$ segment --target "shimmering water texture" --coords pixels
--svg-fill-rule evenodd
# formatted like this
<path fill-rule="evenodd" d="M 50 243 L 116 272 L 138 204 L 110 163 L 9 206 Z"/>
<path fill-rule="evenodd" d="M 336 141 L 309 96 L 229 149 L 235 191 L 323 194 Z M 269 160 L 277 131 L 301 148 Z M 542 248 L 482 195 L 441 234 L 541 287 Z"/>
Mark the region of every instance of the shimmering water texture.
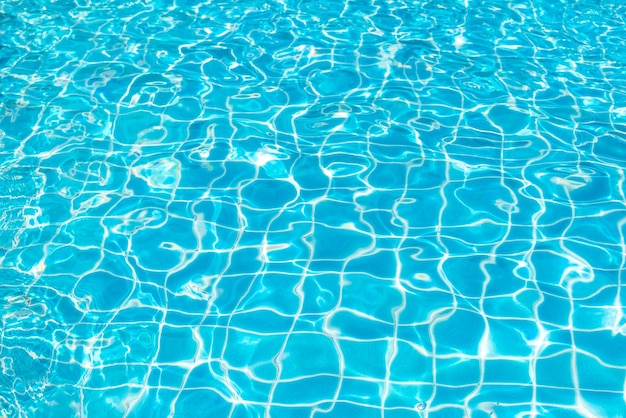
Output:
<path fill-rule="evenodd" d="M 606 1 L 367 1 L 168 1 L 8 0 L 0 2 L 0 313 L 0 416 L 9 417 L 567 417 L 616 417 L 625 415 L 626 339 L 625 243 L 626 85 L 626 7 Z"/>

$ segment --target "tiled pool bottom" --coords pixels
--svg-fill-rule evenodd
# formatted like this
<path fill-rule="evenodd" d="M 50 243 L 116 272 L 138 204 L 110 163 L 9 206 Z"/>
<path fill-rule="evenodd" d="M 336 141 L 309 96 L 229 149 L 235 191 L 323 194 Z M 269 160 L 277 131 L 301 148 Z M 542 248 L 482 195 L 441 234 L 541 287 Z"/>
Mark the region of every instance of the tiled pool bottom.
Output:
<path fill-rule="evenodd" d="M 625 415 L 626 333 L 624 313 L 626 116 L 625 7 L 603 1 L 441 2 L 380 1 L 175 1 L 7 1 L 0 6 L 0 417 L 616 417 Z"/>

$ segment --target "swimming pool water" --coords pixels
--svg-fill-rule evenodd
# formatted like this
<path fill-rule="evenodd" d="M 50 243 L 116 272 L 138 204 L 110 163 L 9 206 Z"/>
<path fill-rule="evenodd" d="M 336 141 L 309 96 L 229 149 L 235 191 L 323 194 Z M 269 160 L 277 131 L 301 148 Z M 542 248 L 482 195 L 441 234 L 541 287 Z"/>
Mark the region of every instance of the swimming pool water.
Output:
<path fill-rule="evenodd" d="M 625 223 L 626 107 L 626 8 L 618 2 L 581 0 L 501 2 L 492 0 L 438 1 L 197 1 L 5 0 L 0 6 L 0 416 L 9 417 L 616 417 L 626 415 Z"/>

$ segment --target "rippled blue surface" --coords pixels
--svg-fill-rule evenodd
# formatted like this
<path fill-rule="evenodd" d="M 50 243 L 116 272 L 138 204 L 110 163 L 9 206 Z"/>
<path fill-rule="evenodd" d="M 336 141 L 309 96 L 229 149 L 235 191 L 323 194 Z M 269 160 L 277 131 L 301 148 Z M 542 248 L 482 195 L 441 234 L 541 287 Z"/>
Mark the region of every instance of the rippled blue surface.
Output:
<path fill-rule="evenodd" d="M 510 417 L 616 417 L 625 415 L 626 331 L 624 278 L 626 205 L 624 188 L 626 156 L 626 9 L 619 2 L 597 1 L 278 1 L 170 1 L 6 0 L 0 10 L 0 417 Z"/>

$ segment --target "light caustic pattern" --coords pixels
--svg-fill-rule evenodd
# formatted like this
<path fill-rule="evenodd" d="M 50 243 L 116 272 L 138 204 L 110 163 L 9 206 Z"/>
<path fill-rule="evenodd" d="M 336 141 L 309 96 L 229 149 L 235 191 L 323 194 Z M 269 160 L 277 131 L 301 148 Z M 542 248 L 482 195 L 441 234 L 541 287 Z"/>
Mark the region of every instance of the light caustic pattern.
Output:
<path fill-rule="evenodd" d="M 6 417 L 187 417 L 483 417 L 506 416 L 579 417 L 621 416 L 625 409 L 626 335 L 623 292 L 626 138 L 625 7 L 603 1 L 287 1 L 135 2 L 6 0 L 0 6 L 0 304 L 0 412 Z"/>

